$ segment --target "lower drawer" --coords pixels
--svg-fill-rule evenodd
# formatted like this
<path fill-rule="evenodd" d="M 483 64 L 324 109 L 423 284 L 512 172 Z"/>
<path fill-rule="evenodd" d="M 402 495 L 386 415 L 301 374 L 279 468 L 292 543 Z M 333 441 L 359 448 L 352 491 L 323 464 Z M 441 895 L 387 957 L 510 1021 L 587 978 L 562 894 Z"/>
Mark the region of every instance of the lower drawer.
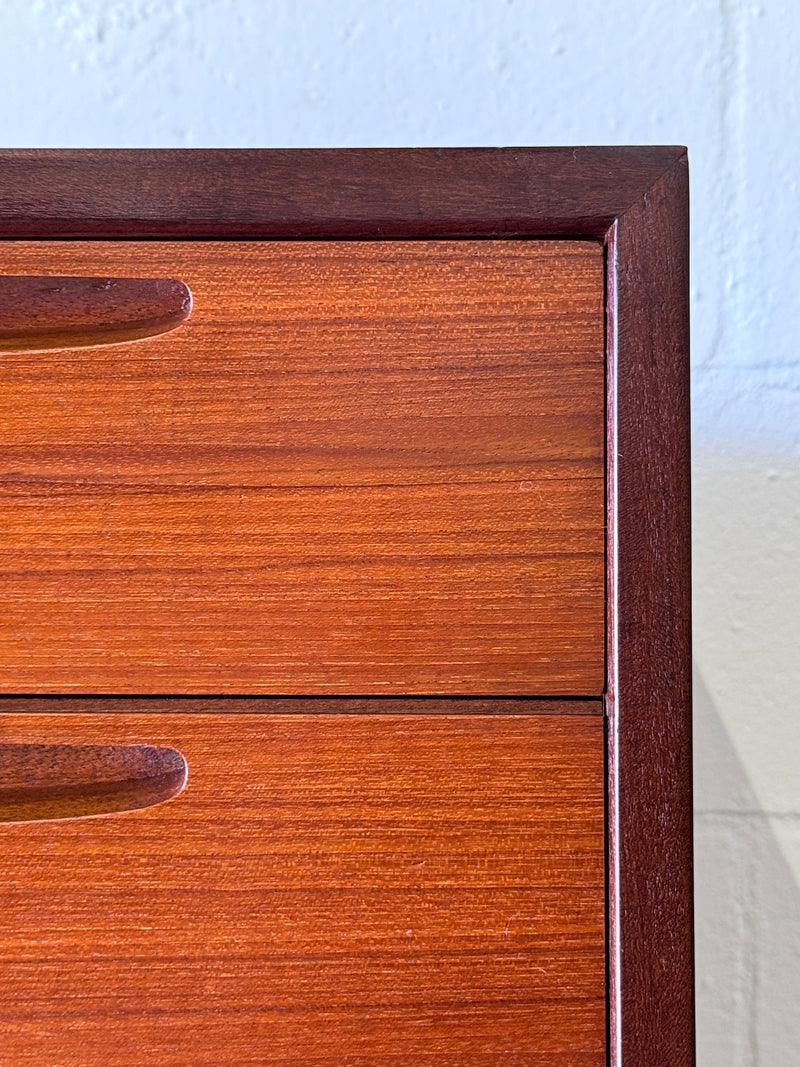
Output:
<path fill-rule="evenodd" d="M 92 817 L 10 822 L 0 826 L 0 959 L 0 1027 L 3 1067 L 172 1067 L 313 1064 L 551 1065 L 598 1067 L 605 1062 L 603 724 L 597 714 L 343 714 L 167 713 L 23 714 L 0 715 L 0 745 L 165 745 L 183 754 L 189 771 L 184 791 L 156 805 Z M 72 803 L 81 783 L 71 780 Z"/>

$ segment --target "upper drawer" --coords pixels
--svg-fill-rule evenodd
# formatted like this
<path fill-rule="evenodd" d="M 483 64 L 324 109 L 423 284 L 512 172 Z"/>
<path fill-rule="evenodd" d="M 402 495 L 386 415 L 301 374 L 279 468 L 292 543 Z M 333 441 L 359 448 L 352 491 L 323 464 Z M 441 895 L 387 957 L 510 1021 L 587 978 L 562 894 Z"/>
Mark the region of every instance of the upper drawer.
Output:
<path fill-rule="evenodd" d="M 0 352 L 0 687 L 5 692 L 380 694 L 599 694 L 604 678 L 604 480 L 603 253 L 599 243 L 557 241 L 410 242 L 7 242 L 0 252 L 2 274 L 181 279 L 193 293 L 193 314 L 173 331 L 115 345 Z"/>

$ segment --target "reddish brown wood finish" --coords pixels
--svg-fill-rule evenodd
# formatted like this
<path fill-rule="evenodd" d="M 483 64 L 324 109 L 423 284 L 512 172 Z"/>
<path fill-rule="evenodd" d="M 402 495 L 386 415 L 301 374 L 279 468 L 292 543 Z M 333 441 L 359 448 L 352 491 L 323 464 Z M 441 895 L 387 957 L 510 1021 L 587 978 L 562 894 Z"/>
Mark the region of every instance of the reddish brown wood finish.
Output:
<path fill-rule="evenodd" d="M 189 765 L 188 785 L 181 795 L 154 808 L 99 818 L 0 826 L 0 952 L 4 971 L 0 995 L 0 1035 L 4 1067 L 143 1067 L 206 1067 L 281 1064 L 441 1064 L 491 1067 L 504 1060 L 542 1067 L 600 1067 L 605 1063 L 603 722 L 601 716 L 383 715 L 18 715 L 0 719 L 3 739 L 19 742 L 168 745 L 182 751 Z"/>
<path fill-rule="evenodd" d="M 190 315 L 192 303 L 191 294 L 184 284 L 174 279 L 36 276 L 11 276 L 0 273 L 0 350 L 25 351 L 117 343 L 156 335 L 175 328 Z M 39 265 L 46 269 L 47 261 Z"/>
<path fill-rule="evenodd" d="M 686 1067 L 694 1062 L 692 987 L 690 650 L 687 559 L 689 504 L 686 459 L 688 366 L 686 276 L 686 155 L 681 147 L 395 151 L 137 152 L 15 151 L 0 153 L 0 228 L 10 238 L 103 237 L 374 239 L 409 237 L 592 237 L 607 241 L 609 404 L 608 408 L 609 610 L 608 618 L 609 804 L 611 1023 L 610 1063 L 615 1067 Z M 616 383 L 629 373 L 644 397 Z"/>
<path fill-rule="evenodd" d="M 601 694 L 604 674 L 603 342 L 603 258 L 599 243 L 549 242 L 260 243 L 212 242 L 17 243 L 0 251 L 0 265 L 15 273 L 176 274 L 193 290 L 195 312 L 181 330 L 130 345 L 5 356 L 0 363 L 0 504 L 0 686 L 4 692 Z"/>

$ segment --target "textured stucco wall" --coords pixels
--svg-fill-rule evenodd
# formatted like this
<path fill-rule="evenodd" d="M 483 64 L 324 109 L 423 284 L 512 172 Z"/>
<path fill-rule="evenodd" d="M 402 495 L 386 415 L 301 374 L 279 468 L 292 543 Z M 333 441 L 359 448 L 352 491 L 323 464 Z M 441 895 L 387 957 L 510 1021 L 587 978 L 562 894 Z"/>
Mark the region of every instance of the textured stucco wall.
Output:
<path fill-rule="evenodd" d="M 257 0 L 0 0 L 0 144 L 12 146 L 193 146 L 661 143 L 688 143 L 693 176 L 695 531 L 699 1035 L 700 1067 L 800 1064 L 800 701 L 800 557 L 800 378 L 797 346 L 800 291 L 800 213 L 796 189 L 800 161 L 800 8 L 795 0 L 644 0 Z"/>

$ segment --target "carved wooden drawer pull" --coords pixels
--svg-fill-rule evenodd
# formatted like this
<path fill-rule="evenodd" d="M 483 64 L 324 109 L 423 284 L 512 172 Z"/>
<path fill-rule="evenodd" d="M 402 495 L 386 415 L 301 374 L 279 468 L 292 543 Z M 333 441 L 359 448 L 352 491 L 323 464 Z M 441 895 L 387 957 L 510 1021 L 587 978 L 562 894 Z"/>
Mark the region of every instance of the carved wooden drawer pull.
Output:
<path fill-rule="evenodd" d="M 192 295 L 187 286 L 179 280 L 158 278 L 122 278 L 0 275 L 0 351 L 28 351 L 110 344 L 139 339 L 170 331 L 189 318 L 192 307 Z"/>
<path fill-rule="evenodd" d="M 173 748 L 142 745 L 85 745 L 0 743 L 0 822 L 19 822 L 73 818 L 141 809 L 167 800 L 183 790 L 187 777 L 187 766 L 184 757 Z"/>

